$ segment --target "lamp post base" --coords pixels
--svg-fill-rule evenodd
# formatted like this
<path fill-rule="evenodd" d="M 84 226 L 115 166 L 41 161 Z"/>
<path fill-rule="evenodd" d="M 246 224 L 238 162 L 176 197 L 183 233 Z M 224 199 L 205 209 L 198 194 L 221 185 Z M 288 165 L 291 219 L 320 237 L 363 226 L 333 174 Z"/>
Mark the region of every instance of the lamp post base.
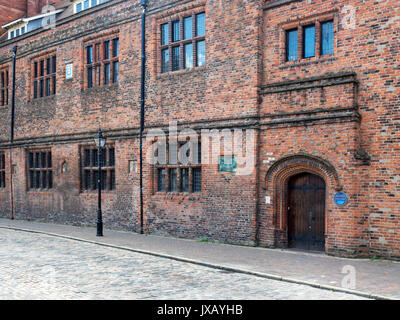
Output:
<path fill-rule="evenodd" d="M 96 236 L 103 236 L 103 223 L 101 222 L 97 222 L 97 232 Z"/>

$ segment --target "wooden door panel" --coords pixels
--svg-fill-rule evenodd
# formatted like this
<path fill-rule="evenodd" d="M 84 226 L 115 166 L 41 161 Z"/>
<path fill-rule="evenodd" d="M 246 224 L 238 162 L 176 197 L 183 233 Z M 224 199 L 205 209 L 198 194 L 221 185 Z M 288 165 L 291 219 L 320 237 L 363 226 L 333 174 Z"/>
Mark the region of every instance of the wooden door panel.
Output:
<path fill-rule="evenodd" d="M 291 178 L 289 182 L 288 191 L 288 241 L 289 247 L 311 250 L 324 250 L 325 214 L 325 184 L 322 178 L 308 173 L 302 173 Z"/>

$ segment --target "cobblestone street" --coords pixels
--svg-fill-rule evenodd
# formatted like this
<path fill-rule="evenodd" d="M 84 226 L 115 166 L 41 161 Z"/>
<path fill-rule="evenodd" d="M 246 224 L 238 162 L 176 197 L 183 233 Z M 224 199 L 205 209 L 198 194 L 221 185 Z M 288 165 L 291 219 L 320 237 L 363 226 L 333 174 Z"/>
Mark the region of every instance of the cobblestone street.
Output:
<path fill-rule="evenodd" d="M 233 273 L 147 255 L 44 235 L 0 229 L 0 299 L 361 299 L 359 296 L 319 289 L 308 286 L 261 278 L 249 275 Z"/>

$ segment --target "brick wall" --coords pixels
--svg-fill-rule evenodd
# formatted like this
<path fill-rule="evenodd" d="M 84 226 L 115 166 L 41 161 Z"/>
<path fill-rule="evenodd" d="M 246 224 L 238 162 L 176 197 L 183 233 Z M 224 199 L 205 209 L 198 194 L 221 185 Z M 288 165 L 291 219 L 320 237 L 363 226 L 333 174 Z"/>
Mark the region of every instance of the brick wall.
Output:
<path fill-rule="evenodd" d="M 218 164 L 203 165 L 202 174 L 203 189 L 201 195 L 165 194 L 154 192 L 154 169 L 144 163 L 145 232 L 193 238 L 206 237 L 226 242 L 274 247 L 285 246 L 287 239 L 284 206 L 285 178 L 302 170 L 322 175 L 327 185 L 326 210 L 326 251 L 330 254 L 352 256 L 378 255 L 393 258 L 400 257 L 398 231 L 400 226 L 397 146 L 399 62 L 398 34 L 399 24 L 395 19 L 399 7 L 395 1 L 385 3 L 346 1 L 288 1 L 276 7 L 273 1 L 246 0 L 220 1 L 216 0 L 174 1 L 150 1 L 147 22 L 147 78 L 146 129 L 159 128 L 167 130 L 170 121 L 177 121 L 180 128 L 205 129 L 239 128 L 256 130 L 257 148 L 256 168 L 250 175 L 242 176 L 218 171 Z M 138 232 L 139 220 L 139 173 L 129 171 L 129 161 L 138 161 L 138 139 L 140 99 L 140 7 L 138 1 L 117 0 L 60 21 L 56 29 L 34 32 L 31 36 L 18 41 L 15 141 L 13 152 L 16 217 L 77 224 L 94 225 L 96 218 L 97 194 L 80 190 L 79 147 L 90 142 L 100 126 L 116 150 L 116 190 L 103 193 L 104 219 L 107 227 Z M 160 75 L 160 23 L 174 17 L 204 10 L 207 16 L 207 54 L 205 66 Z M 335 24 L 334 55 L 291 62 L 284 62 L 284 29 L 324 19 L 333 19 Z M 116 32 L 120 40 L 120 79 L 118 84 L 84 90 L 84 42 Z M 51 191 L 33 192 L 26 189 L 26 148 L 51 147 L 54 166 L 54 187 Z M 57 95 L 38 99 L 31 99 L 32 59 L 54 50 L 57 54 Z M 0 148 L 8 154 L 7 144 L 9 133 L 10 107 L 0 109 Z M 10 216 L 9 183 L 0 192 L 0 212 L 2 216 Z M 10 49 L 16 40 L 0 45 L 0 66 L 11 66 Z M 342 208 L 334 204 L 333 196 L 340 189 L 349 196 L 349 203 Z M 356 8 L 356 29 L 350 29 L 346 19 L 349 6 Z M 73 63 L 73 79 L 65 80 L 65 67 Z M 67 163 L 68 171 L 62 172 L 62 165 Z M 271 196 L 271 203 L 266 203 L 266 196 Z"/>

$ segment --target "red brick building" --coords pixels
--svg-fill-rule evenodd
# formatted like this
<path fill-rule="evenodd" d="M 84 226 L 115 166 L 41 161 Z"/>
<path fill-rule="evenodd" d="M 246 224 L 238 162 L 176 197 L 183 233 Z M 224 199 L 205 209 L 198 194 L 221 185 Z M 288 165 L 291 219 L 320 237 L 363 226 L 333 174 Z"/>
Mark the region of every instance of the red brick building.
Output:
<path fill-rule="evenodd" d="M 254 168 L 244 175 L 220 163 L 154 165 L 144 162 L 144 232 L 191 238 L 205 237 L 230 243 L 276 247 L 293 247 L 324 251 L 329 254 L 345 256 L 380 256 L 395 259 L 400 258 L 400 159 L 399 155 L 400 97 L 400 5 L 397 1 L 247 0 L 222 1 L 218 0 L 150 0 L 147 11 L 146 116 L 145 133 L 160 128 L 167 132 L 170 123 L 176 121 L 180 130 L 241 130 L 255 133 Z M 0 88 L 5 96 L 11 97 L 12 60 L 11 47 L 17 45 L 16 73 L 15 140 L 10 145 L 11 99 L 0 100 L 0 216 L 49 221 L 93 226 L 96 222 L 97 194 L 94 183 L 97 173 L 93 138 L 100 126 L 107 138 L 104 166 L 103 216 L 106 227 L 131 231 L 139 231 L 139 174 L 137 168 L 139 153 L 141 50 L 141 8 L 139 0 L 81 1 L 62 3 L 54 25 L 37 29 L 0 43 L 0 73 L 4 78 Z M 227 150 L 220 149 L 213 154 L 221 162 Z M 207 139 L 202 135 L 202 157 L 206 154 Z M 144 141 L 145 153 L 153 143 Z"/>

